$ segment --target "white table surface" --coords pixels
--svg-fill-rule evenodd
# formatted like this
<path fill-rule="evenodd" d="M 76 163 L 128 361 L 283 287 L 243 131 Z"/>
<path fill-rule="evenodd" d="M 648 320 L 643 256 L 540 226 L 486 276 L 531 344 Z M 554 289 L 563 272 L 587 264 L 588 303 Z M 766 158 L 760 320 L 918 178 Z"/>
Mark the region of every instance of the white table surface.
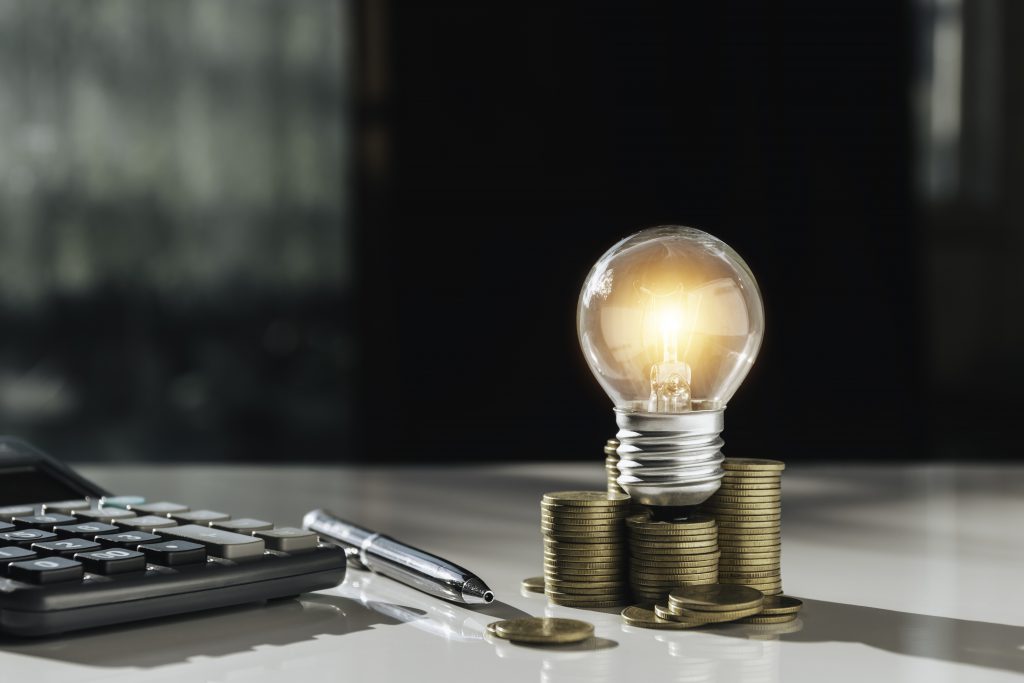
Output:
<path fill-rule="evenodd" d="M 540 465 L 375 469 L 296 467 L 175 466 L 84 466 L 77 469 L 109 489 L 293 524 L 309 509 L 321 506 L 461 563 L 483 576 L 500 602 L 477 611 L 437 601 L 384 578 L 352 570 L 339 588 L 290 600 L 120 626 L 38 641 L 0 641 L 2 680 L 69 681 L 385 681 L 584 681 L 720 681 L 729 683 L 1018 681 L 1024 678 L 1024 468 L 935 466 L 923 467 L 790 466 L 783 479 L 783 579 L 785 591 L 806 600 L 797 631 L 768 637 L 739 626 L 682 632 L 653 631 L 626 627 L 613 610 L 585 611 L 547 605 L 543 596 L 520 593 L 520 579 L 542 573 L 538 499 L 544 491 L 602 487 L 604 474 L 600 460 L 592 465 Z M 520 646 L 484 637 L 484 625 L 497 618 L 524 614 L 577 617 L 595 623 L 597 638 L 587 645 L 555 649 Z"/>

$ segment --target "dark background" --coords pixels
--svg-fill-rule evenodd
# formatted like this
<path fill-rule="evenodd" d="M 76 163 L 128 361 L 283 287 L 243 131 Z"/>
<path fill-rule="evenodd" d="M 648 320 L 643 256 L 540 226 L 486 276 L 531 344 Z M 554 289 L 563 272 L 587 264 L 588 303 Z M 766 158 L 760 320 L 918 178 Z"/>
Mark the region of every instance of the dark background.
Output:
<path fill-rule="evenodd" d="M 591 265 L 613 242 L 637 229 L 663 223 L 693 225 L 719 236 L 743 255 L 759 280 L 766 307 L 767 333 L 758 362 L 728 408 L 726 453 L 787 459 L 1017 459 L 1018 388 L 1024 379 L 1022 307 L 1024 94 L 1019 84 L 1024 9 L 1011 1 L 554 3 L 341 1 L 138 3 L 96 0 L 77 4 L 17 2 L 1 21 L 0 99 L 22 103 L 0 116 L 9 159 L 0 187 L 0 431 L 27 436 L 66 458 L 101 459 L 424 462 L 597 458 L 614 429 L 611 406 L 582 360 L 575 334 L 575 298 Z"/>

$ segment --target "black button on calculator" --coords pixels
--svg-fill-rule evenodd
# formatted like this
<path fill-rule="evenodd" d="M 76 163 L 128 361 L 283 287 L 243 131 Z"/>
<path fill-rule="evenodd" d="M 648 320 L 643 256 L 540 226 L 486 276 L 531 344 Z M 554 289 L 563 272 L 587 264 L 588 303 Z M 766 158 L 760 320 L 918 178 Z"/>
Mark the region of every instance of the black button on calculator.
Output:
<path fill-rule="evenodd" d="M 92 539 L 97 535 L 115 533 L 121 531 L 120 527 L 114 525 L 101 522 L 83 522 L 83 523 L 54 527 L 53 531 L 60 537 L 80 537 Z"/>
<path fill-rule="evenodd" d="M 192 542 L 176 540 L 139 546 L 139 550 L 145 554 L 146 560 L 152 564 L 167 566 L 177 566 L 205 562 L 207 555 L 205 546 Z"/>
<path fill-rule="evenodd" d="M 63 514 L 56 513 L 45 515 L 37 515 L 17 516 L 12 519 L 12 523 L 19 528 L 36 528 L 51 531 L 55 526 L 62 525 L 72 524 L 77 521 L 75 517 Z"/>
<path fill-rule="evenodd" d="M 7 573 L 10 578 L 37 584 L 45 584 L 79 580 L 83 577 L 84 569 L 80 562 L 61 557 L 50 557 L 39 559 L 13 562 L 8 565 Z"/>
<path fill-rule="evenodd" d="M 0 533 L 0 545 L 10 544 L 27 547 L 36 542 L 55 540 L 58 536 L 52 532 L 39 529 L 19 529 L 17 530 Z"/>
<path fill-rule="evenodd" d="M 125 547 L 126 548 L 134 549 L 141 544 L 151 543 L 160 541 L 163 537 L 148 532 L 134 531 L 100 535 L 95 537 L 96 541 L 105 546 Z"/>
<path fill-rule="evenodd" d="M 146 557 L 142 552 L 121 548 L 109 548 L 104 550 L 77 553 L 74 558 L 83 564 L 86 571 L 94 573 L 107 575 L 138 571 L 146 569 Z"/>
<path fill-rule="evenodd" d="M 9 546 L 5 547 L 0 547 L 0 569 L 5 569 L 11 562 L 35 559 L 38 555 L 33 551 L 28 549 L 15 546 Z"/>
<path fill-rule="evenodd" d="M 31 549 L 35 551 L 40 555 L 59 555 L 69 557 L 73 557 L 75 553 L 95 550 L 99 550 L 102 546 L 97 542 L 85 539 L 75 538 L 68 538 L 60 540 L 33 543 Z"/>

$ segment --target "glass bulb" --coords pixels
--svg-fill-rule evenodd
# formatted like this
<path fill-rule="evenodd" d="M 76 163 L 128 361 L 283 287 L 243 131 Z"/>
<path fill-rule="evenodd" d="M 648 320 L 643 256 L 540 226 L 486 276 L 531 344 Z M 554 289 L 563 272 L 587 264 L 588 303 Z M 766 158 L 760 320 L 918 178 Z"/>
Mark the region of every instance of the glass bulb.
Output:
<path fill-rule="evenodd" d="M 643 230 L 617 243 L 598 260 L 587 277 L 580 294 L 577 317 L 579 340 L 589 367 L 616 407 L 630 412 L 673 413 L 724 408 L 749 371 L 759 349 L 764 331 L 763 305 L 754 275 L 739 255 L 722 241 L 693 227 L 661 226 Z"/>
<path fill-rule="evenodd" d="M 720 240 L 697 229 L 677 226 L 660 226 L 638 232 L 613 246 L 595 263 L 581 290 L 577 314 L 579 340 L 587 363 L 614 404 L 618 427 L 619 485 L 642 505 L 676 507 L 697 505 L 717 490 L 721 479 L 723 410 L 751 368 L 763 338 L 764 314 L 760 294 L 752 272 L 736 252 Z"/>

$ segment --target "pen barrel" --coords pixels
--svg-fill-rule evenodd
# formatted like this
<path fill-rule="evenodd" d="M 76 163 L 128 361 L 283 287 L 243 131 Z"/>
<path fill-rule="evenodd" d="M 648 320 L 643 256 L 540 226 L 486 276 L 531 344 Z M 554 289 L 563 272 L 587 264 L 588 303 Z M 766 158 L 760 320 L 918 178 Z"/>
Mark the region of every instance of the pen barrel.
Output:
<path fill-rule="evenodd" d="M 466 570 L 444 559 L 385 536 L 377 536 L 361 551 L 361 561 L 366 567 L 375 572 L 411 586 L 426 593 L 451 601 L 463 602 L 463 590 L 465 583 L 474 576 Z"/>

